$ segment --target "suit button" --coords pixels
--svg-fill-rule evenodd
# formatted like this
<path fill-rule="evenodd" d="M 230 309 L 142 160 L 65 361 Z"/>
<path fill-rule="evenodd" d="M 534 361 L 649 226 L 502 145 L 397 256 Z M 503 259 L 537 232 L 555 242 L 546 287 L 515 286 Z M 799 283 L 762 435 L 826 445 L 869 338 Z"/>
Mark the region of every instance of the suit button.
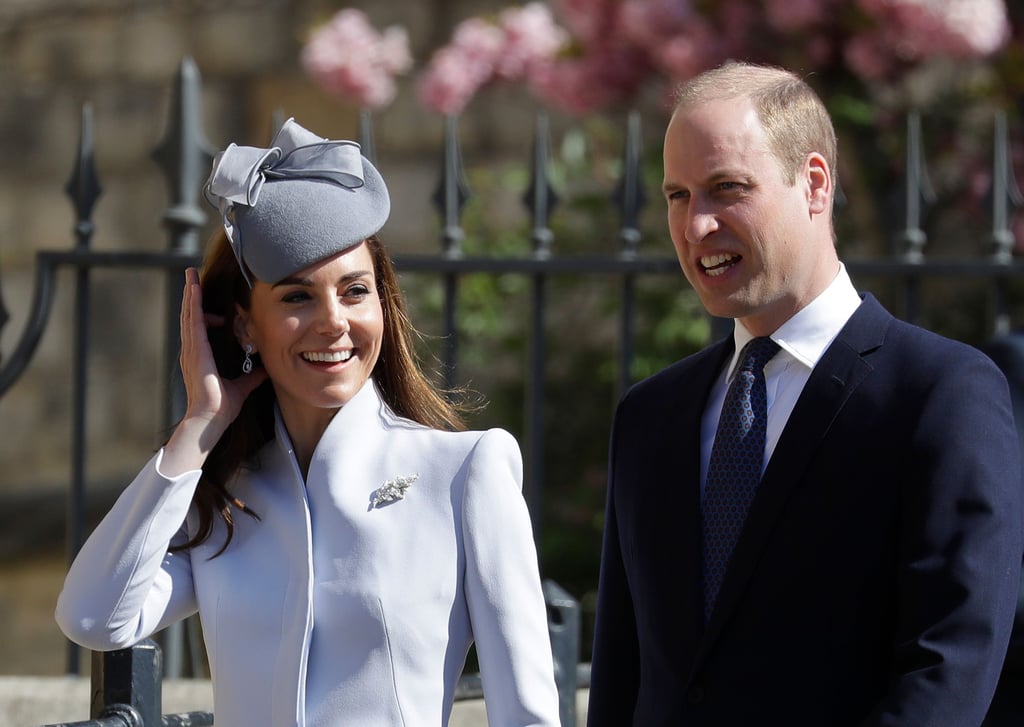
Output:
<path fill-rule="evenodd" d="M 689 705 L 698 705 L 704 700 L 705 694 L 703 687 L 697 686 L 692 686 L 687 690 L 686 698 Z"/>

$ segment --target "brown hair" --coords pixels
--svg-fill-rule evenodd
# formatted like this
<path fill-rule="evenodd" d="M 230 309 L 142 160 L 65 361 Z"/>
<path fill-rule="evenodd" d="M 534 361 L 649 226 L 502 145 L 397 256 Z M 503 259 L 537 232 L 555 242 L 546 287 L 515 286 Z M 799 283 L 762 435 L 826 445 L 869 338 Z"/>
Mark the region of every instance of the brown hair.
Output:
<path fill-rule="evenodd" d="M 837 167 L 837 138 L 831 118 L 821 99 L 805 81 L 790 71 L 777 67 L 738 62 L 730 62 L 699 75 L 681 84 L 676 90 L 673 112 L 691 107 L 704 101 L 746 97 L 752 99 L 773 154 L 781 164 L 786 182 L 791 185 L 810 153 L 816 152 L 822 155 L 835 175 Z"/>
<path fill-rule="evenodd" d="M 383 400 L 395 414 L 435 429 L 460 430 L 466 428 L 461 416 L 464 409 L 451 401 L 432 384 L 421 369 L 414 348 L 415 330 L 407 316 L 405 302 L 390 255 L 376 235 L 365 240 L 373 261 L 377 290 L 382 306 L 384 327 L 381 353 L 371 375 Z M 269 379 L 259 386 L 245 401 L 238 416 L 228 427 L 207 458 L 193 502 L 198 515 L 198 526 L 195 536 L 176 549 L 185 550 L 205 542 L 212 534 L 216 517 L 224 522 L 227 533 L 225 541 L 213 557 L 222 553 L 234 536 L 233 511 L 240 510 L 258 519 L 258 515 L 230 493 L 229 486 L 236 473 L 244 467 L 257 467 L 256 454 L 274 435 L 274 392 Z M 210 241 L 200 275 L 204 311 L 223 318 L 223 324 L 206 328 L 220 375 L 230 379 L 239 374 L 245 355 L 233 332 L 237 304 L 247 311 L 251 303 L 250 290 L 223 230 L 218 230 Z"/>

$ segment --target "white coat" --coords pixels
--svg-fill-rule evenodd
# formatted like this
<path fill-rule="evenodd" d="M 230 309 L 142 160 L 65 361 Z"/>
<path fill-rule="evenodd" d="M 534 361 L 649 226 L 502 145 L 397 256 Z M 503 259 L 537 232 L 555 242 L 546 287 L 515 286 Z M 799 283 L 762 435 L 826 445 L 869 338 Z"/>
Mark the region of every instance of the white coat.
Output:
<path fill-rule="evenodd" d="M 235 537 L 223 555 L 210 559 L 223 542 L 223 528 L 199 548 L 170 554 L 168 546 L 193 534 L 197 522 L 190 506 L 200 471 L 169 478 L 160 473 L 161 451 L 136 477 L 84 545 L 69 571 L 55 614 L 67 637 L 94 651 L 124 648 L 199 610 L 212 675 L 215 717 L 219 727 L 358 725 L 364 727 L 447 725 L 456 684 L 475 638 L 490 726 L 558 725 L 558 703 L 546 617 L 529 517 L 521 492 L 522 464 L 518 444 L 504 429 L 453 433 L 430 429 L 393 415 L 370 382 L 333 417 L 314 454 L 304 483 L 279 416 L 276 437 L 260 451 L 257 466 L 240 474 L 231 491 L 259 515 L 259 521 L 237 512 Z M 401 478 L 415 478 L 401 499 L 374 505 L 374 495 Z"/>

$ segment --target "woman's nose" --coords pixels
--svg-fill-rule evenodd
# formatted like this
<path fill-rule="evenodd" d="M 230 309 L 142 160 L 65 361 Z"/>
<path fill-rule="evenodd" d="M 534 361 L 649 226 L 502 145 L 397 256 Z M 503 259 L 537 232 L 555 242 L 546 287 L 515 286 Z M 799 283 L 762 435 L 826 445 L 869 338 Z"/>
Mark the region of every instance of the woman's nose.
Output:
<path fill-rule="evenodd" d="M 317 321 L 319 332 L 330 335 L 339 335 L 349 331 L 349 323 L 343 302 L 331 296 L 319 307 L 319 313 Z"/>

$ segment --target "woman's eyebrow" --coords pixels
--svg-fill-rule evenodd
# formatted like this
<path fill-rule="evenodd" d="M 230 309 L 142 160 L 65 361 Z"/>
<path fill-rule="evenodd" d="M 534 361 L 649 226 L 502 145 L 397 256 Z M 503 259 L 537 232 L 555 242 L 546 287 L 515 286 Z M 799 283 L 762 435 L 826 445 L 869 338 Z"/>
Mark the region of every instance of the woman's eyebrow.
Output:
<path fill-rule="evenodd" d="M 287 277 L 272 285 L 273 288 L 282 286 L 297 285 L 307 287 L 311 287 L 313 283 L 312 279 L 307 277 L 303 278 L 295 277 Z M 345 274 L 338 280 L 338 284 L 342 284 L 354 279 L 370 276 L 372 271 L 366 270 L 364 271 L 353 271 Z"/>

